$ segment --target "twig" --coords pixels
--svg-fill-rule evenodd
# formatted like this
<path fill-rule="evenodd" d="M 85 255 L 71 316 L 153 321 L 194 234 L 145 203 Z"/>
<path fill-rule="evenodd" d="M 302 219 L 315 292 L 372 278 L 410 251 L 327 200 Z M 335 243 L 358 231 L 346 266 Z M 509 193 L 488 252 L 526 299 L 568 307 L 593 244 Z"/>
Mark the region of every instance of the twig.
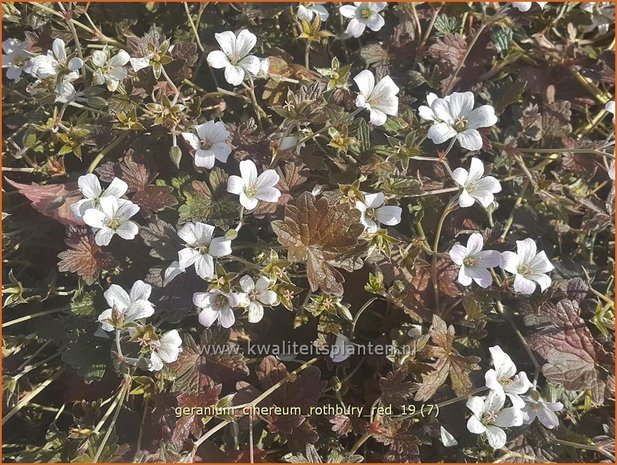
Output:
<path fill-rule="evenodd" d="M 191 17 L 188 5 L 186 2 L 183 2 L 187 17 L 189 22 L 196 42 L 198 46 L 202 53 L 205 51 L 205 50 L 200 40 L 197 28 Z"/>
<path fill-rule="evenodd" d="M 101 161 L 106 155 L 108 153 L 121 143 L 128 136 L 128 132 L 124 132 L 119 136 L 110 144 L 97 155 L 88 168 L 88 173 L 92 173 L 94 171 Z"/>
<path fill-rule="evenodd" d="M 40 384 L 33 390 L 27 394 L 19 401 L 17 405 L 2 418 L 2 425 L 3 425 L 16 414 L 24 407 L 35 397 L 39 394 L 47 387 L 59 377 L 65 370 L 61 368 L 52 375 L 47 379 Z"/>
<path fill-rule="evenodd" d="M 60 312 L 70 309 L 66 305 L 65 307 L 61 307 L 44 311 L 39 312 L 28 315 L 6 322 L 2 324 L 2 329 L 19 323 L 24 322 L 37 317 Z"/>

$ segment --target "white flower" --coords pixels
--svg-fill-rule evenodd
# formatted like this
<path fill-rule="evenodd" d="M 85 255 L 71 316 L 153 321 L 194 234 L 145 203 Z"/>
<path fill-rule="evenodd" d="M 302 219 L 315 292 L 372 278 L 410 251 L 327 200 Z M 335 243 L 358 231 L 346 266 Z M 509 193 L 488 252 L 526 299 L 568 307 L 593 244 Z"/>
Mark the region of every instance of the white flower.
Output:
<path fill-rule="evenodd" d="M 214 275 L 214 264 L 213 257 L 222 257 L 231 254 L 231 241 L 221 237 L 213 238 L 214 226 L 198 222 L 194 223 L 188 222 L 178 231 L 178 235 L 187 245 L 187 247 L 179 251 L 179 267 L 184 270 L 194 264 L 196 272 L 203 280 Z"/>
<path fill-rule="evenodd" d="M 271 283 L 269 279 L 263 276 L 259 278 L 255 283 L 250 276 L 246 275 L 239 280 L 240 285 L 248 300 L 247 304 L 248 308 L 248 321 L 251 323 L 257 323 L 263 318 L 264 310 L 264 305 L 273 305 L 277 299 L 277 294 L 273 291 L 269 289 Z"/>
<path fill-rule="evenodd" d="M 472 416 L 468 419 L 467 428 L 472 434 L 485 435 L 490 445 L 494 449 L 500 449 L 506 444 L 506 432 L 501 428 L 516 426 L 521 426 L 523 423 L 523 415 L 522 411 L 513 407 L 503 409 L 506 397 L 504 391 L 490 391 L 486 397 L 479 397 L 473 396 L 468 399 L 466 405 L 472 412 Z"/>
<path fill-rule="evenodd" d="M 483 177 L 484 171 L 484 166 L 481 160 L 476 157 L 472 158 L 469 171 L 459 167 L 454 170 L 452 174 L 453 179 L 462 189 L 458 201 L 460 208 L 471 207 L 476 201 L 486 208 L 490 206 L 494 199 L 494 193 L 501 192 L 501 186 L 498 180 L 492 176 Z"/>
<path fill-rule="evenodd" d="M 96 230 L 95 241 L 98 246 L 107 246 L 115 234 L 126 240 L 130 240 L 134 239 L 139 230 L 138 224 L 130 220 L 139 210 L 139 206 L 129 201 L 122 201 L 122 204 L 116 197 L 110 196 L 99 198 L 99 209 L 91 208 L 85 211 L 83 218 L 84 222 Z"/>
<path fill-rule="evenodd" d="M 605 110 L 609 113 L 613 115 L 612 121 L 615 123 L 615 101 L 608 101 L 605 106 Z"/>
<path fill-rule="evenodd" d="M 94 69 L 92 85 L 106 85 L 108 90 L 112 92 L 116 91 L 119 85 L 127 76 L 127 70 L 123 67 L 131 60 L 129 55 L 126 51 L 122 50 L 110 58 L 107 48 L 103 50 L 97 50 L 92 53 L 92 62 Z"/>
<path fill-rule="evenodd" d="M 399 91 L 399 89 L 388 75 L 375 84 L 375 78 L 372 72 L 368 70 L 364 70 L 353 78 L 359 89 L 359 94 L 356 99 L 356 107 L 364 108 L 370 111 L 370 123 L 378 126 L 383 125 L 386 121 L 387 115 L 396 116 L 398 112 L 398 97 L 395 96 Z"/>
<path fill-rule="evenodd" d="M 201 309 L 198 317 L 199 323 L 206 327 L 210 327 L 218 320 L 223 328 L 230 328 L 235 322 L 235 316 L 232 308 L 239 306 L 241 300 L 237 294 L 231 293 L 227 294 L 219 290 L 212 290 L 214 291 L 203 293 L 194 293 L 193 298 L 194 305 Z"/>
<path fill-rule="evenodd" d="M 196 133 L 185 132 L 181 133 L 184 138 L 195 151 L 195 166 L 202 168 L 211 169 L 214 165 L 216 159 L 225 164 L 231 152 L 231 148 L 228 144 L 229 133 L 223 122 L 209 121 L 195 127 Z"/>
<path fill-rule="evenodd" d="M 447 97 L 439 98 L 434 94 L 430 93 L 427 97 L 428 106 L 419 106 L 419 114 L 422 119 L 435 122 L 428 130 L 428 137 L 436 144 L 441 144 L 455 137 L 463 148 L 470 150 L 481 150 L 483 143 L 482 138 L 477 129 L 493 126 L 498 121 L 493 107 L 489 105 L 482 105 L 474 110 L 474 96 L 472 92 L 466 92 L 460 93 L 456 92 Z"/>
<path fill-rule="evenodd" d="M 108 187 L 103 191 L 98 177 L 92 173 L 87 174 L 79 177 L 78 182 L 79 189 L 84 198 L 70 205 L 71 213 L 77 218 L 82 218 L 85 213 L 88 209 L 98 209 L 100 205 L 100 199 L 107 197 L 115 197 L 121 204 L 130 201 L 120 198 L 128 191 L 128 186 L 124 181 L 119 178 L 114 178 Z"/>
<path fill-rule="evenodd" d="M 612 160 L 608 170 L 608 174 L 609 178 L 613 181 L 613 185 L 615 181 L 615 160 Z"/>
<path fill-rule="evenodd" d="M 215 37 L 221 49 L 209 53 L 207 59 L 208 64 L 214 68 L 219 69 L 224 68 L 225 79 L 230 84 L 235 86 L 241 84 L 244 80 L 246 72 L 252 75 L 256 75 L 260 72 L 261 64 L 260 59 L 255 56 L 249 54 L 256 44 L 256 36 L 247 30 L 242 30 L 237 35 L 230 31 L 215 34 Z"/>
<path fill-rule="evenodd" d="M 347 18 L 352 18 L 347 27 L 345 32 L 355 38 L 360 37 L 367 26 L 373 31 L 378 31 L 385 25 L 385 19 L 378 13 L 387 7 L 387 2 L 354 2 L 355 6 L 349 5 L 345 5 L 340 7 L 339 11 L 341 15 Z"/>
<path fill-rule="evenodd" d="M 510 399 L 514 407 L 519 408 L 523 408 L 525 404 L 520 395 L 524 394 L 533 386 L 529 380 L 526 373 L 522 371 L 516 374 L 516 366 L 508 355 L 498 346 L 494 346 L 489 348 L 494 369 L 489 369 L 485 374 L 485 381 L 488 388 L 495 391 L 503 391 Z"/>
<path fill-rule="evenodd" d="M 458 442 L 451 433 L 446 430 L 443 426 L 440 426 L 440 435 L 442 443 L 445 447 L 452 447 L 458 445 Z"/>
<path fill-rule="evenodd" d="M 69 60 L 66 53 L 65 44 L 63 40 L 58 38 L 53 41 L 52 50 L 49 50 L 46 55 L 41 55 L 33 58 L 31 71 L 33 75 L 40 79 L 45 79 L 62 75 L 65 80 L 71 81 L 77 79 L 80 75 L 76 72 L 83 67 L 83 60 L 76 57 Z"/>
<path fill-rule="evenodd" d="M 277 202 L 282 193 L 275 187 L 279 181 L 279 176 L 274 170 L 270 169 L 265 171 L 258 176 L 256 166 L 252 160 L 242 160 L 239 165 L 241 176 L 231 175 L 228 180 L 228 192 L 239 195 L 241 205 L 248 210 L 252 210 L 256 208 L 259 200 L 272 203 Z"/>
<path fill-rule="evenodd" d="M 347 360 L 350 356 L 354 354 L 355 350 L 353 343 L 345 335 L 338 333 L 336 339 L 335 343 L 332 347 L 330 353 L 330 357 L 334 363 L 339 363 Z"/>
<path fill-rule="evenodd" d="M 492 284 L 492 277 L 488 269 L 499 266 L 500 262 L 500 253 L 493 250 L 489 250 L 483 251 L 483 239 L 482 235 L 478 233 L 474 233 L 468 239 L 466 247 L 459 244 L 455 244 L 450 251 L 449 254 L 453 262 L 460 266 L 458 277 L 459 283 L 464 286 L 469 286 L 473 281 L 484 289 Z"/>
<path fill-rule="evenodd" d="M 311 22 L 316 14 L 319 16 L 321 21 L 323 22 L 327 20 L 329 16 L 329 13 L 325 7 L 323 2 L 319 2 L 315 3 L 302 3 L 298 5 L 297 15 L 297 19 Z"/>
<path fill-rule="evenodd" d="M 158 371 L 162 369 L 165 363 L 171 363 L 176 361 L 181 351 L 182 340 L 179 335 L 177 330 L 171 330 L 164 334 L 156 341 L 151 342 L 150 345 L 152 351 L 148 368 L 151 371 Z"/>
<path fill-rule="evenodd" d="M 529 396 L 522 396 L 525 403 L 523 410 L 523 420 L 525 424 L 530 424 L 537 418 L 547 429 L 552 429 L 558 426 L 559 420 L 555 413 L 563 409 L 563 404 L 560 402 L 547 402 L 535 391 Z"/>
<path fill-rule="evenodd" d="M 151 316 L 154 312 L 153 305 L 148 301 L 151 293 L 151 286 L 138 279 L 133 285 L 129 294 L 119 285 L 113 284 L 104 292 L 104 296 L 110 308 L 101 313 L 97 320 L 102 323 L 102 329 L 106 331 L 112 331 L 115 329 L 119 329 L 140 319 L 147 318 Z"/>
<path fill-rule="evenodd" d="M 515 291 L 522 294 L 532 294 L 536 288 L 536 282 L 540 287 L 543 292 L 551 285 L 551 278 L 546 274 L 555 268 L 548 259 L 544 251 L 537 253 L 537 247 L 535 242 L 532 238 L 528 238 L 522 241 L 517 241 L 517 253 L 507 251 L 502 253 L 502 259 L 501 268 L 515 275 L 514 288 Z"/>
<path fill-rule="evenodd" d="M 6 74 L 7 79 L 14 80 L 20 79 L 22 72 L 31 73 L 32 63 L 31 58 L 31 54 L 27 51 L 27 47 L 26 43 L 15 39 L 6 39 L 2 44 L 3 53 L 2 58 L 2 68 L 8 68 Z"/>
<path fill-rule="evenodd" d="M 40 55 L 32 59 L 31 74 L 41 80 L 50 78 L 54 78 L 57 82 L 55 91 L 56 93 L 56 101 L 63 103 L 70 101 L 75 97 L 76 92 L 72 82 L 79 78 L 79 71 L 83 66 L 83 60 L 77 57 L 75 57 L 69 60 L 66 53 L 65 42 L 61 39 L 55 39 L 52 45 L 52 50 L 48 51 L 46 55 Z"/>
<path fill-rule="evenodd" d="M 393 226 L 400 223 L 402 210 L 400 206 L 388 206 L 384 205 L 386 200 L 383 192 L 371 194 L 364 194 L 364 202 L 357 200 L 355 206 L 361 213 L 360 221 L 365 227 L 368 232 L 373 233 L 377 232 L 381 223 L 389 226 Z"/>
<path fill-rule="evenodd" d="M 534 2 L 512 2 L 512 6 L 522 12 L 526 12 L 530 10 Z M 548 2 L 535 2 L 536 4 L 537 3 L 540 8 L 543 9 L 544 7 Z"/>

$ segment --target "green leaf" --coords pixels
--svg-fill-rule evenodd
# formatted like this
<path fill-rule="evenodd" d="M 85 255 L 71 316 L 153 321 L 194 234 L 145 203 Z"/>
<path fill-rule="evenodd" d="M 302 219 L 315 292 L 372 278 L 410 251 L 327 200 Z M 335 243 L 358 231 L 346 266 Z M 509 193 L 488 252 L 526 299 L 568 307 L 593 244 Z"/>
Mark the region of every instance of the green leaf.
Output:
<path fill-rule="evenodd" d="M 510 47 L 512 41 L 513 33 L 510 28 L 496 28 L 491 34 L 491 38 L 497 50 L 501 53 L 507 52 Z"/>
<path fill-rule="evenodd" d="M 370 129 L 368 124 L 365 119 L 360 119 L 357 131 L 358 147 L 360 153 L 370 149 L 371 145 L 370 136 Z"/>
<path fill-rule="evenodd" d="M 95 291 L 82 291 L 75 294 L 71 302 L 70 307 L 72 313 L 78 316 L 90 316 L 95 313 L 95 309 L 93 303 Z"/>
<path fill-rule="evenodd" d="M 437 18 L 434 23 L 434 28 L 442 35 L 450 33 L 454 33 L 459 30 L 461 25 L 459 17 L 454 16 L 449 16 L 444 14 L 440 14 Z"/>
<path fill-rule="evenodd" d="M 101 380 L 105 373 L 109 350 L 108 343 L 104 339 L 98 338 L 93 335 L 92 328 L 77 329 L 70 332 L 62 350 L 62 360 L 76 371 L 79 376 L 83 378 L 86 383 Z"/>
<path fill-rule="evenodd" d="M 180 222 L 192 221 L 209 222 L 223 229 L 228 229 L 239 214 L 239 203 L 235 197 L 227 193 L 227 174 L 221 169 L 217 167 L 210 172 L 208 182 L 200 181 L 193 181 L 189 187 L 185 189 L 184 194 L 187 202 L 179 208 Z"/>

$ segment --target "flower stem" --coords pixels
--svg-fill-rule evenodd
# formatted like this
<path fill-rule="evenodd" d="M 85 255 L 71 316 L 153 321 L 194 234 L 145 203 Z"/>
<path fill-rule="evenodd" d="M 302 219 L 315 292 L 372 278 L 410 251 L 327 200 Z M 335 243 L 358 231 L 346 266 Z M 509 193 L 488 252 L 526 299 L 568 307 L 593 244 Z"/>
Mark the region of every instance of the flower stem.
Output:
<path fill-rule="evenodd" d="M 304 64 L 307 69 L 310 69 L 310 41 L 307 40 L 305 44 Z"/>
<path fill-rule="evenodd" d="M 124 132 L 119 136 L 110 144 L 97 155 L 88 168 L 88 173 L 92 173 L 106 155 L 123 141 L 128 136 L 128 132 Z"/>

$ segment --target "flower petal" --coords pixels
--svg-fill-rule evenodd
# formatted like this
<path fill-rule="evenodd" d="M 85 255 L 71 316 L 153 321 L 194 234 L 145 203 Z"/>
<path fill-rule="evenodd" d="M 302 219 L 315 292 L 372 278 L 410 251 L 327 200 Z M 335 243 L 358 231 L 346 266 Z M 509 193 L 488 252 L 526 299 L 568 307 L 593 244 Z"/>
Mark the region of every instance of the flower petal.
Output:
<path fill-rule="evenodd" d="M 223 310 L 220 312 L 219 321 L 222 327 L 224 328 L 228 328 L 232 327 L 235 322 L 235 315 L 232 309 L 228 307 L 228 309 Z"/>
<path fill-rule="evenodd" d="M 255 34 L 252 33 L 246 29 L 242 29 L 238 34 L 236 38 L 235 46 L 235 50 L 238 56 L 242 58 L 246 57 L 251 51 L 255 47 L 257 39 Z"/>
<path fill-rule="evenodd" d="M 495 426 L 504 427 L 521 426 L 523 423 L 523 415 L 520 409 L 514 408 L 505 408 L 498 413 L 494 421 Z"/>
<path fill-rule="evenodd" d="M 192 133 L 188 132 L 181 132 L 182 136 L 186 141 L 193 149 L 197 149 L 201 146 L 200 141 L 198 136 Z"/>
<path fill-rule="evenodd" d="M 107 302 L 110 307 L 114 307 L 119 310 L 122 311 L 126 310 L 131 304 L 131 300 L 128 293 L 124 289 L 118 285 L 113 284 L 104 292 L 104 296 Z"/>
<path fill-rule="evenodd" d="M 212 68 L 219 69 L 225 68 L 231 65 L 227 56 L 225 53 L 219 50 L 216 50 L 209 53 L 207 57 L 207 62 Z"/>
<path fill-rule="evenodd" d="M 452 173 L 452 177 L 456 184 L 457 184 L 462 187 L 465 187 L 467 183 L 467 180 L 469 176 L 468 171 L 463 168 L 460 167 L 455 169 Z"/>
<path fill-rule="evenodd" d="M 261 188 L 256 192 L 255 197 L 256 199 L 267 202 L 273 203 L 277 203 L 282 193 L 277 189 L 273 187 L 267 187 L 265 188 Z"/>
<path fill-rule="evenodd" d="M 193 265 L 197 261 L 201 254 L 198 251 L 191 248 L 184 248 L 178 252 L 179 260 L 179 268 L 185 269 Z"/>
<path fill-rule="evenodd" d="M 482 138 L 479 133 L 476 129 L 468 129 L 460 133 L 458 133 L 457 138 L 461 146 L 469 150 L 476 151 L 481 149 L 483 145 Z"/>
<path fill-rule="evenodd" d="M 470 162 L 469 175 L 467 180 L 467 184 L 477 181 L 481 179 L 484 173 L 484 165 L 482 161 L 477 157 L 473 157 Z"/>
<path fill-rule="evenodd" d="M 219 317 L 219 312 L 214 310 L 211 308 L 204 308 L 199 314 L 198 319 L 200 324 L 207 328 L 211 327 L 214 323 Z"/>
<path fill-rule="evenodd" d="M 340 14 L 344 17 L 349 18 L 353 18 L 355 17 L 356 7 L 355 7 L 351 5 L 344 5 L 339 8 L 339 10 Z"/>
<path fill-rule="evenodd" d="M 123 239 L 128 240 L 132 240 L 136 237 L 139 232 L 139 228 L 136 222 L 131 221 L 127 221 L 116 228 L 115 233 L 119 235 Z"/>
<path fill-rule="evenodd" d="M 380 223 L 385 225 L 392 226 L 399 224 L 401 220 L 402 208 L 398 206 L 382 206 L 375 211 L 375 217 Z"/>
<path fill-rule="evenodd" d="M 227 192 L 238 195 L 242 193 L 244 188 L 244 182 L 242 178 L 236 175 L 231 175 L 228 179 Z"/>
<path fill-rule="evenodd" d="M 507 439 L 506 434 L 502 429 L 495 426 L 487 425 L 485 433 L 490 446 L 494 449 L 498 449 L 503 448 L 505 444 Z"/>
<path fill-rule="evenodd" d="M 268 169 L 261 173 L 257 179 L 255 183 L 255 189 L 260 190 L 263 188 L 272 187 L 277 185 L 280 179 L 280 178 L 276 171 L 271 169 Z"/>
<path fill-rule="evenodd" d="M 474 434 L 482 434 L 486 432 L 486 428 L 475 415 L 472 415 L 469 419 L 467 423 L 467 430 Z"/>
<path fill-rule="evenodd" d="M 247 275 L 245 275 L 240 278 L 239 283 L 241 288 L 245 293 L 249 293 L 255 289 L 255 283 L 251 277 Z"/>
<path fill-rule="evenodd" d="M 359 93 L 368 99 L 372 92 L 375 86 L 375 78 L 372 72 L 368 70 L 363 70 L 357 75 L 353 78 L 357 85 L 359 89 Z"/>
<path fill-rule="evenodd" d="M 475 199 L 471 196 L 467 190 L 463 190 L 460 194 L 458 199 L 459 205 L 461 208 L 465 208 L 470 207 L 475 203 Z"/>
<path fill-rule="evenodd" d="M 463 93 L 455 92 L 450 95 L 448 103 L 449 108 L 451 117 L 455 120 L 461 117 L 467 117 L 472 111 L 474 104 L 474 96 L 472 92 L 468 91 Z"/>
<path fill-rule="evenodd" d="M 520 262 L 519 257 L 516 253 L 510 251 L 506 251 L 501 254 L 501 262 L 500 267 L 505 270 L 513 274 L 516 274 Z"/>
<path fill-rule="evenodd" d="M 427 135 L 435 145 L 441 144 L 449 140 L 457 135 L 457 133 L 448 123 L 443 122 L 432 125 L 429 129 Z"/>
<path fill-rule="evenodd" d="M 498 379 L 510 378 L 516 374 L 516 367 L 510 356 L 503 351 L 500 346 L 497 345 L 489 348 L 493 365 L 496 371 L 496 375 Z"/>
<path fill-rule="evenodd" d="M 206 279 L 214 275 L 214 265 L 213 260 L 211 256 L 207 254 L 200 254 L 200 255 L 195 262 L 195 268 L 197 275 L 201 277 L 202 279 Z"/>
<path fill-rule="evenodd" d="M 231 241 L 222 237 L 218 237 L 213 239 L 210 243 L 208 250 L 209 255 L 213 257 L 221 257 L 229 255 L 232 253 L 231 245 Z"/>
<path fill-rule="evenodd" d="M 387 117 L 386 113 L 382 111 L 375 108 L 370 109 L 370 123 L 375 125 L 376 126 L 381 126 L 386 123 Z"/>
<path fill-rule="evenodd" d="M 93 199 L 97 198 L 101 195 L 102 191 L 99 179 L 95 174 L 90 173 L 83 176 L 80 176 L 78 180 L 78 185 L 81 192 L 84 196 L 89 199 Z"/>
<path fill-rule="evenodd" d="M 526 295 L 532 295 L 536 288 L 536 284 L 534 282 L 520 274 L 515 275 L 514 290 L 519 293 Z"/>
<path fill-rule="evenodd" d="M 250 160 L 242 160 L 239 165 L 240 172 L 245 185 L 253 185 L 257 182 L 258 176 L 257 172 L 257 168 L 254 162 Z"/>
<path fill-rule="evenodd" d="M 133 321 L 141 319 L 151 317 L 154 313 L 154 309 L 151 303 L 146 300 L 137 300 L 130 305 L 126 312 L 125 316 L 127 321 Z"/>
<path fill-rule="evenodd" d="M 123 196 L 128 190 L 128 184 L 121 179 L 116 177 L 112 181 L 105 191 L 104 190 L 103 195 L 108 196 L 106 195 L 113 196 L 119 198 Z"/>
<path fill-rule="evenodd" d="M 108 246 L 115 233 L 113 229 L 105 227 L 97 232 L 95 236 L 95 243 L 100 246 Z"/>
<path fill-rule="evenodd" d="M 479 233 L 472 233 L 468 239 L 466 247 L 468 251 L 469 255 L 474 255 L 482 250 L 484 241 L 483 236 Z"/>
<path fill-rule="evenodd" d="M 347 24 L 346 33 L 355 38 L 357 38 L 361 36 L 364 31 L 366 27 L 366 25 L 355 18 L 352 18 L 348 25 Z"/>
<path fill-rule="evenodd" d="M 133 285 L 130 292 L 130 297 L 131 301 L 144 300 L 148 300 L 151 294 L 152 289 L 151 285 L 148 284 L 141 280 L 137 280 Z"/>
<path fill-rule="evenodd" d="M 254 301 L 249 304 L 248 309 L 248 319 L 249 323 L 258 323 L 263 317 L 264 313 L 264 309 L 262 304 Z"/>
<path fill-rule="evenodd" d="M 485 400 L 483 397 L 475 396 L 470 396 L 466 403 L 466 407 L 477 417 L 481 417 L 484 410 L 484 404 Z M 479 432 L 475 434 L 480 434 Z"/>
<path fill-rule="evenodd" d="M 464 259 L 468 256 L 468 252 L 467 248 L 459 244 L 454 244 L 449 252 L 451 260 L 456 264 L 460 266 L 463 265 Z"/>
<path fill-rule="evenodd" d="M 239 85 L 244 81 L 245 73 L 244 69 L 239 66 L 227 65 L 225 69 L 224 73 L 226 81 L 230 84 L 235 86 Z"/>
<path fill-rule="evenodd" d="M 96 228 L 101 228 L 105 227 L 105 222 L 107 219 L 107 215 L 103 212 L 99 210 L 94 208 L 89 208 L 91 209 L 86 210 L 83 216 L 83 221 L 89 226 Z"/>

